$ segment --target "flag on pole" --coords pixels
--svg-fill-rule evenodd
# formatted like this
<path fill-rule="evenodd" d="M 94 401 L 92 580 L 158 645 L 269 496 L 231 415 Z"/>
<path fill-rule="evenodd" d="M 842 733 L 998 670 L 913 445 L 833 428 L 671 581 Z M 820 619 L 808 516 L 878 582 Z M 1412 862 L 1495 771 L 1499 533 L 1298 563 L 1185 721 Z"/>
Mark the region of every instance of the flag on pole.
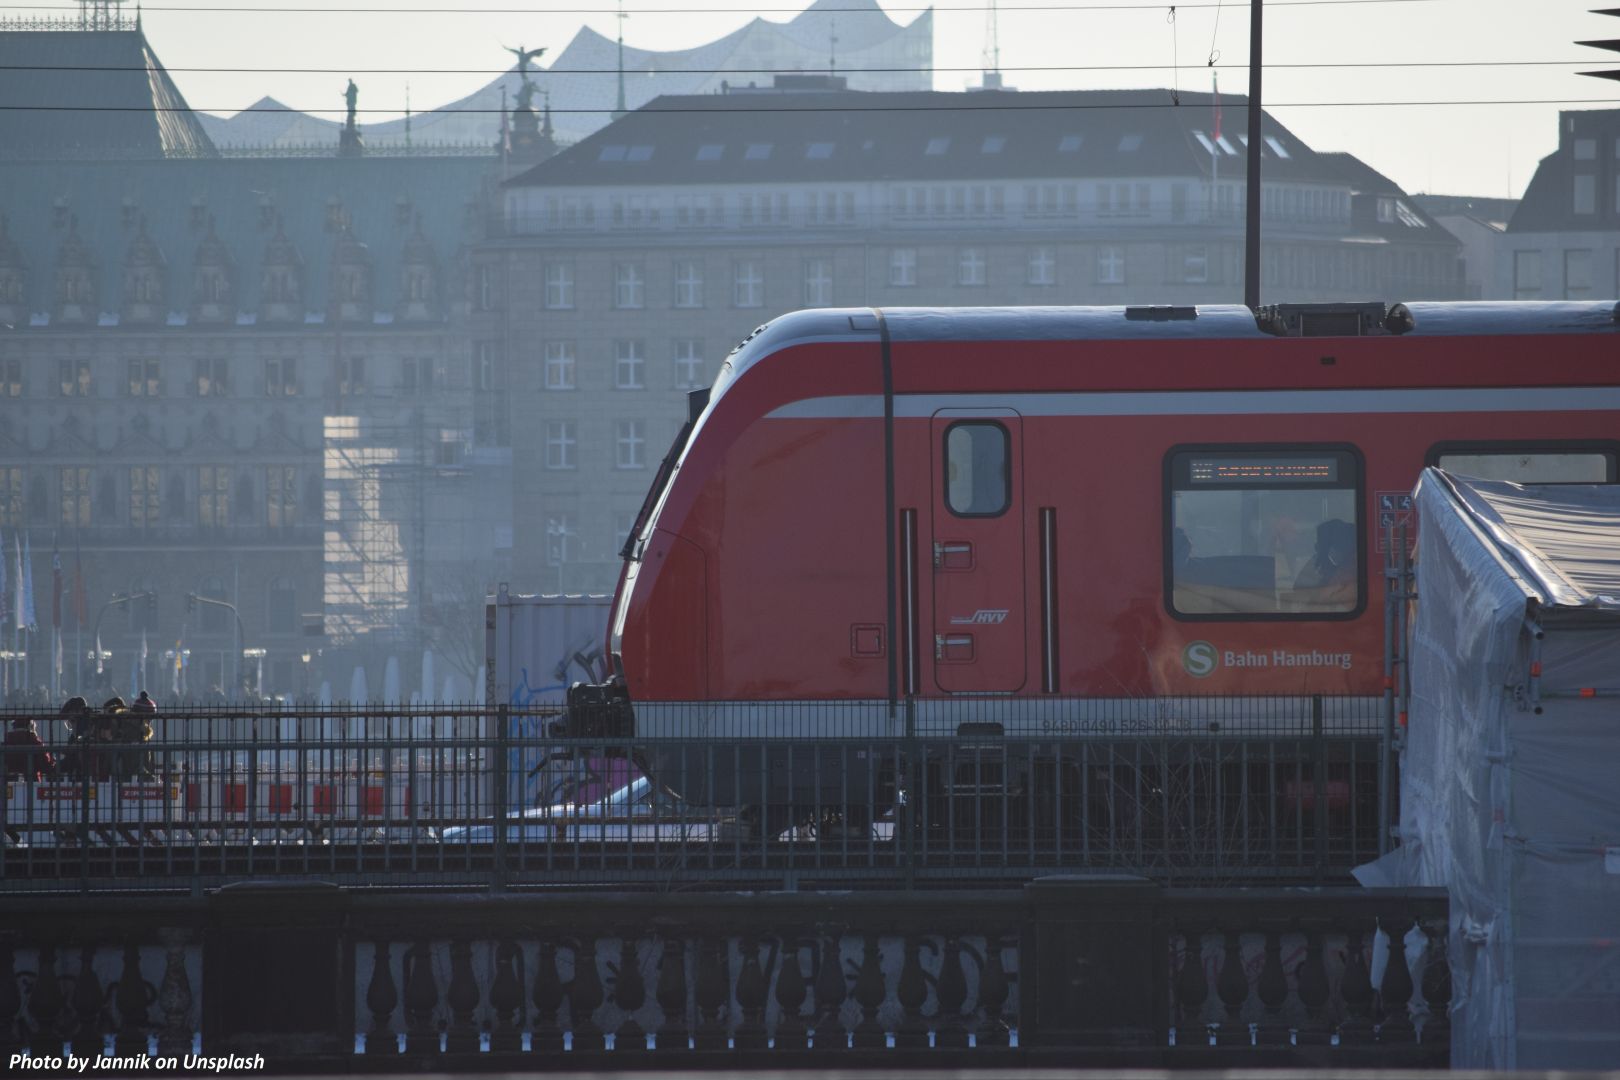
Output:
<path fill-rule="evenodd" d="M 96 662 L 96 672 L 98 676 L 104 673 L 104 656 L 98 630 L 95 635 L 95 641 L 94 645 Z"/>
<path fill-rule="evenodd" d="M 15 569 L 12 591 L 13 602 L 11 606 L 13 617 L 13 628 L 22 629 L 27 625 L 24 616 L 24 586 L 22 540 L 20 535 L 14 533 Z"/>
<path fill-rule="evenodd" d="M 0 530 L 0 627 L 10 622 L 11 603 L 6 570 L 6 561 L 4 557 L 3 536 L 3 530 Z"/>
<path fill-rule="evenodd" d="M 1213 119 L 1212 140 L 1217 141 L 1221 138 L 1222 114 L 1218 86 L 1218 73 L 1212 73 L 1213 87 Z"/>
<path fill-rule="evenodd" d="M 52 627 L 59 630 L 62 624 L 62 600 L 64 588 L 64 576 L 57 538 L 53 538 L 52 564 L 53 586 L 52 619 Z"/>
<path fill-rule="evenodd" d="M 22 624 L 31 632 L 37 631 L 37 626 L 32 575 L 31 542 L 26 536 L 24 542 L 24 571 L 22 592 L 24 599 L 22 610 L 23 618 Z"/>
<path fill-rule="evenodd" d="M 75 566 L 72 598 L 76 627 L 81 629 L 87 620 L 87 597 L 82 565 L 82 551 L 76 529 L 75 541 L 76 545 L 75 558 Z"/>

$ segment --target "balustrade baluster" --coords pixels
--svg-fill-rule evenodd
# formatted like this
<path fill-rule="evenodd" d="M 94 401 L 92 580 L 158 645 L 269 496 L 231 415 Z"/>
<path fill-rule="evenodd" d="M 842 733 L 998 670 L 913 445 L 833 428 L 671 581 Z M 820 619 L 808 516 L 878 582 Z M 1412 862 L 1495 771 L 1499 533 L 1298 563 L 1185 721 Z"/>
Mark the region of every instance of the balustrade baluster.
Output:
<path fill-rule="evenodd" d="M 559 1010 L 567 993 L 557 970 L 556 946 L 553 942 L 542 939 L 539 943 L 534 983 L 530 996 L 536 1011 L 535 1024 L 531 1037 L 531 1052 L 559 1054 L 564 1050 L 564 1035 L 559 1023 Z"/>
<path fill-rule="evenodd" d="M 696 1049 L 708 1050 L 725 1049 L 727 1045 L 726 1022 L 730 996 L 730 982 L 727 939 L 706 939 L 698 942 L 698 955 L 693 995 L 697 1016 L 697 1026 L 693 1036 Z"/>
<path fill-rule="evenodd" d="M 366 1053 L 371 1054 L 397 1054 L 397 1040 L 392 1029 L 392 1015 L 398 1004 L 398 993 L 392 972 L 390 944 L 380 938 L 373 943 L 373 967 L 366 993 L 366 1004 L 372 1015 L 372 1025 L 366 1041 Z"/>
<path fill-rule="evenodd" d="M 607 999 L 598 969 L 597 938 L 588 935 L 578 943 L 571 943 L 574 955 L 574 975 L 567 987 L 573 1051 L 577 1052 L 605 1049 L 604 1032 L 594 1015 Z"/>
<path fill-rule="evenodd" d="M 1241 935 L 1239 930 L 1228 928 L 1225 933 L 1225 947 L 1222 964 L 1216 980 L 1216 992 L 1223 1005 L 1223 1017 L 1215 1033 L 1217 1045 L 1228 1046 L 1250 1045 L 1252 1041 L 1249 1027 L 1242 1014 L 1250 993 L 1250 989 L 1242 958 Z"/>
<path fill-rule="evenodd" d="M 928 982 L 921 960 L 922 939 L 909 935 L 903 942 L 904 955 L 902 967 L 895 989 L 896 1000 L 902 1009 L 902 1018 L 895 1033 L 895 1048 L 927 1047 L 928 1043 L 928 1025 L 922 1013 L 928 994 Z"/>
<path fill-rule="evenodd" d="M 1421 1042 L 1426 1045 L 1449 1047 L 1451 1035 L 1449 1008 L 1452 995 L 1452 986 L 1448 952 L 1448 925 L 1442 921 L 1437 927 L 1423 927 L 1427 942 L 1421 987 L 1428 1010 L 1421 1031 Z"/>
<path fill-rule="evenodd" d="M 164 1023 L 157 1040 L 157 1053 L 166 1056 L 183 1056 L 192 1050 L 194 1027 L 192 1021 L 193 995 L 186 966 L 186 951 L 190 936 L 185 930 L 169 929 L 161 932 L 165 947 L 165 970 L 158 989 L 157 1004 L 164 1017 Z"/>
<path fill-rule="evenodd" d="M 36 1055 L 55 1055 L 61 1051 L 62 1035 L 61 1027 L 67 1003 L 57 968 L 56 946 L 51 943 L 41 945 L 38 955 L 38 969 L 28 995 L 28 1010 L 34 1021 L 36 1034 L 33 1050 Z"/>
<path fill-rule="evenodd" d="M 940 1048 L 965 1048 L 968 1044 L 968 1034 L 964 1021 L 963 1010 L 968 994 L 965 969 L 962 962 L 963 944 L 959 936 L 948 934 L 943 937 L 940 968 L 935 987 L 936 1004 L 935 1021 L 935 1047 Z M 979 958 L 978 966 L 982 973 L 983 959 Z"/>
<path fill-rule="evenodd" d="M 1209 1042 L 1210 1028 L 1204 1017 L 1204 1010 L 1209 997 L 1209 983 L 1203 960 L 1203 930 L 1196 928 L 1189 928 L 1183 932 L 1182 963 L 1175 982 L 1175 994 L 1177 1011 L 1178 1045 L 1205 1045 Z"/>
<path fill-rule="evenodd" d="M 691 1020 L 687 1007 L 686 943 L 684 939 L 666 936 L 663 940 L 663 948 L 656 985 L 655 997 L 662 1013 L 662 1022 L 656 1037 L 656 1049 L 661 1052 L 688 1049 L 691 1030 Z"/>
<path fill-rule="evenodd" d="M 979 985 L 979 1004 L 984 1020 L 976 1035 L 975 1041 L 977 1046 L 1009 1046 L 1011 1025 L 1003 1013 L 1011 993 L 1010 980 L 1004 964 L 1003 951 L 1007 943 L 996 935 L 987 935 L 985 941 L 986 946 L 985 961 Z"/>
<path fill-rule="evenodd" d="M 405 954 L 404 984 L 405 988 L 406 1050 L 413 1055 L 430 1055 L 439 1053 L 439 1040 L 434 1018 L 439 999 L 439 991 L 433 971 L 431 944 L 426 940 L 417 940 Z"/>
<path fill-rule="evenodd" d="M 1373 990 L 1364 951 L 1366 927 L 1362 919 L 1349 920 L 1344 966 L 1340 981 L 1340 995 L 1344 1008 L 1344 1015 L 1339 1026 L 1340 1044 L 1349 1045 L 1371 1042 L 1372 1037 L 1371 1013 L 1373 1002 Z"/>
<path fill-rule="evenodd" d="M 510 940 L 504 940 L 495 945 L 495 968 L 488 995 L 493 1019 L 489 1042 L 490 1052 L 520 1052 L 522 1045 L 522 1029 L 526 1022 L 522 971 L 523 955 L 518 945 Z"/>
<path fill-rule="evenodd" d="M 1388 954 L 1378 996 L 1382 1016 L 1377 1033 L 1378 1041 L 1386 1043 L 1409 1044 L 1416 1041 L 1416 1030 L 1410 1015 L 1410 1001 L 1414 988 L 1406 956 L 1405 935 L 1416 921 L 1403 913 L 1379 920 L 1388 941 Z"/>
<path fill-rule="evenodd" d="M 759 960 L 760 942 L 758 936 L 749 934 L 739 938 L 739 963 L 734 991 L 739 1013 L 734 1040 L 737 1049 L 763 1049 L 769 1044 L 764 1020 L 769 988 L 768 983 L 769 972 L 761 967 Z"/>
<path fill-rule="evenodd" d="M 147 1056 L 150 1029 L 146 1010 L 157 998 L 157 989 L 143 979 L 140 967 L 140 948 L 137 942 L 130 940 L 123 946 L 123 966 L 114 990 L 114 1001 L 118 1010 L 119 1022 L 114 1042 L 115 1053 L 121 1056 Z"/>
<path fill-rule="evenodd" d="M 881 940 L 876 932 L 868 932 L 863 936 L 862 959 L 857 968 L 851 994 L 861 1013 L 861 1018 L 853 1032 L 852 1045 L 856 1048 L 886 1048 L 887 1035 L 878 1019 L 880 1009 L 888 993 L 881 967 Z"/>
<path fill-rule="evenodd" d="M 15 964 L 15 949 L 10 937 L 0 938 L 0 1026 L 0 1052 L 9 1061 L 11 1055 L 24 1049 L 31 1040 L 27 1038 L 27 1023 L 23 1013 L 23 998 L 19 976 Z"/>
<path fill-rule="evenodd" d="M 848 1045 L 848 1033 L 842 1021 L 842 1008 L 850 990 L 841 957 L 842 932 L 834 928 L 822 938 L 820 951 L 813 978 L 813 988 L 815 996 L 813 1027 L 814 1049 L 819 1050 L 847 1049 Z"/>
<path fill-rule="evenodd" d="M 774 1047 L 779 1050 L 803 1050 L 806 1045 L 806 1030 L 801 1011 L 808 998 L 809 989 L 801 965 L 800 950 L 807 944 L 814 946 L 814 941 L 806 942 L 795 938 L 790 931 L 779 940 L 780 958 L 774 993 L 780 1013 L 774 1037 Z"/>
<path fill-rule="evenodd" d="M 623 1013 L 621 1024 L 615 1032 L 614 1049 L 627 1052 L 646 1051 L 648 1032 L 635 1014 L 646 1004 L 646 986 L 640 968 L 638 942 L 632 929 L 621 932 L 619 958 L 613 973 L 613 1001 Z"/>
<path fill-rule="evenodd" d="M 458 939 L 450 942 L 450 979 L 447 990 L 446 1001 L 450 1011 L 450 1019 L 445 1041 L 445 1050 L 449 1053 L 476 1053 L 480 1043 L 476 1012 L 481 996 L 472 961 L 472 942 L 465 939 Z"/>
<path fill-rule="evenodd" d="M 1280 928 L 1272 927 L 1265 932 L 1264 961 L 1255 989 L 1264 1010 L 1264 1015 L 1257 1028 L 1256 1041 L 1261 1045 L 1287 1045 L 1289 1038 L 1289 1026 L 1281 1014 L 1288 996 L 1288 984 L 1281 957 L 1282 947 L 1282 933 Z"/>
<path fill-rule="evenodd" d="M 94 968 L 97 945 L 87 942 L 80 949 L 80 965 L 72 996 L 75 1019 L 73 1035 L 73 1052 L 80 1058 L 102 1055 L 108 1024 L 106 995 Z"/>
<path fill-rule="evenodd" d="M 1326 940 L 1323 931 L 1313 928 L 1305 931 L 1306 943 L 1305 955 L 1294 974 L 1299 998 L 1306 1017 L 1296 1035 L 1296 1043 L 1301 1046 L 1327 1045 L 1331 1040 L 1332 1022 L 1325 1009 L 1331 996 L 1325 958 Z"/>

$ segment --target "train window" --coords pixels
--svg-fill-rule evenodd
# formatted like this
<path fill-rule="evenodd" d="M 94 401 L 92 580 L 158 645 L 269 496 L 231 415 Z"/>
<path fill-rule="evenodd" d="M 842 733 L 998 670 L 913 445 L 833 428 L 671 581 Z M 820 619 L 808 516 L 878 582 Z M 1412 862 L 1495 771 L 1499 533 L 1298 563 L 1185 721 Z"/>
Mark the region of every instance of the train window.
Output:
<path fill-rule="evenodd" d="M 1363 546 L 1358 514 L 1360 466 L 1354 450 L 1335 448 L 1299 448 L 1209 447 L 1176 449 L 1168 458 L 1167 587 L 1170 610 L 1177 615 L 1198 618 L 1307 618 L 1347 616 L 1361 610 Z"/>
<path fill-rule="evenodd" d="M 1617 453 L 1615 448 L 1587 445 L 1556 444 L 1476 445 L 1447 445 L 1434 448 L 1429 455 L 1429 463 L 1449 472 L 1478 479 L 1534 484 L 1583 483 L 1610 483 L 1616 480 Z"/>
<path fill-rule="evenodd" d="M 1009 440 L 1007 429 L 1001 424 L 993 422 L 970 421 L 951 424 L 945 435 L 945 492 L 948 508 L 957 516 L 993 516 L 1001 514 L 1008 508 L 1010 495 Z"/>

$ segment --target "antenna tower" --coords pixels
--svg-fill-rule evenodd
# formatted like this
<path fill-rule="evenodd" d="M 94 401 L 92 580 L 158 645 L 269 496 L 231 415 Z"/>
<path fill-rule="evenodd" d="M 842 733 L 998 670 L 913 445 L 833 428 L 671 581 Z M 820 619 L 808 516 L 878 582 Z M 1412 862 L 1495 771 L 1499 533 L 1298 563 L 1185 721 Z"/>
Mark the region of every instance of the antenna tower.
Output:
<path fill-rule="evenodd" d="M 80 0 L 80 29 L 85 30 L 113 30 L 122 28 L 122 0 Z"/>
<path fill-rule="evenodd" d="M 983 89 L 1001 89 L 1003 85 L 999 62 L 999 37 L 997 0 L 991 0 L 986 15 L 985 49 L 982 58 L 984 65 L 982 80 Z"/>

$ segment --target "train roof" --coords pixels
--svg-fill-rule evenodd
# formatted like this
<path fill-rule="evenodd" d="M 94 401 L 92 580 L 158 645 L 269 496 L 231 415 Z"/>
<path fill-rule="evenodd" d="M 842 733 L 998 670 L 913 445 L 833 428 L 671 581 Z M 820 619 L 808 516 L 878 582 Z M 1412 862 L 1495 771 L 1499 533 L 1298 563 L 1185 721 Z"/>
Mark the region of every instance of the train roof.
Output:
<path fill-rule="evenodd" d="M 1183 308 L 1141 307 L 1063 307 L 819 309 L 790 313 L 759 327 L 729 356 L 710 394 L 718 397 L 729 383 L 770 355 L 790 347 L 807 344 L 872 342 L 880 332 L 880 315 L 893 343 L 966 341 L 1189 340 L 1271 340 L 1274 335 L 1260 328 L 1252 311 L 1243 305 L 1209 305 Z M 1620 304 L 1610 301 L 1423 302 L 1407 305 L 1413 324 L 1404 336 L 1480 336 L 1602 333 L 1620 330 Z"/>

